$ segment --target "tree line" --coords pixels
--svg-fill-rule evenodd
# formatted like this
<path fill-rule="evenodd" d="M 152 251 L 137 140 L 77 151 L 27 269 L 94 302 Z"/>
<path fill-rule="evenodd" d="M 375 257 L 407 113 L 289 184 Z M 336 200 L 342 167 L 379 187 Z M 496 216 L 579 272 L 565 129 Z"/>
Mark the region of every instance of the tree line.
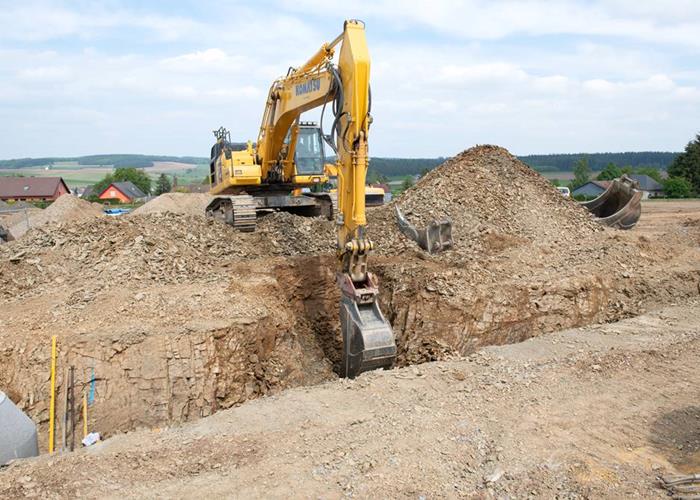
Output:
<path fill-rule="evenodd" d="M 631 152 L 613 153 L 607 152 L 605 153 L 592 153 L 531 155 L 519 156 L 519 159 L 531 167 L 541 172 L 556 171 L 572 171 L 575 164 L 585 157 L 590 168 L 595 171 L 602 171 L 608 164 L 624 165 L 634 167 L 651 167 L 666 170 L 680 153 L 668 152 Z"/>

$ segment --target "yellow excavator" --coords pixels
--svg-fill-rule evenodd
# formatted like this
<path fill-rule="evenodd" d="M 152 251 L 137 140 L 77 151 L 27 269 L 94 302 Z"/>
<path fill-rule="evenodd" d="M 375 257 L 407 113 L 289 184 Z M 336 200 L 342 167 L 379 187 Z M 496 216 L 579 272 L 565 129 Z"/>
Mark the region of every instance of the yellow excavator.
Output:
<path fill-rule="evenodd" d="M 325 43 L 302 67 L 289 69 L 287 75 L 276 80 L 270 88 L 255 147 L 250 141 L 244 147 L 231 143 L 229 134 L 223 127 L 215 132 L 216 142 L 211 151 L 210 172 L 211 194 L 216 195 L 207 208 L 207 214 L 222 219 L 241 231 L 254 231 L 257 214 L 268 211 L 283 210 L 302 215 L 324 215 L 336 221 L 338 270 L 337 279 L 341 294 L 340 319 L 343 346 L 340 375 L 352 378 L 367 370 L 392 367 L 396 357 L 396 345 L 391 327 L 378 306 L 378 280 L 368 269 L 368 256 L 374 245 L 366 235 L 365 185 L 368 162 L 368 136 L 371 122 L 370 61 L 363 21 L 349 20 L 344 23 L 343 32 L 330 43 Z M 302 113 L 322 106 L 321 125 L 300 121 Z M 336 193 L 326 193 L 313 188 L 327 183 L 330 173 L 338 176 Z M 323 133 L 323 117 L 327 104 L 332 106 L 333 119 L 328 136 Z M 324 141 L 335 151 L 335 164 L 326 164 L 323 145 Z M 337 65 L 332 61 L 337 50 L 339 54 Z"/>

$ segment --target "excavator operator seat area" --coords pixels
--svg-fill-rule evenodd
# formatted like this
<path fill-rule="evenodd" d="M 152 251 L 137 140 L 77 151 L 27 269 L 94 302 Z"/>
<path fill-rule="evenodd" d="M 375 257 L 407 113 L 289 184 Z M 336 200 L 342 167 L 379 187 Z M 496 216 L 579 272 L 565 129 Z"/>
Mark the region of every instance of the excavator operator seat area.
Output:
<path fill-rule="evenodd" d="M 308 125 L 302 124 L 299 128 L 295 153 L 295 162 L 297 175 L 307 175 L 322 174 L 324 170 L 325 158 L 320 128 L 314 124 Z"/>

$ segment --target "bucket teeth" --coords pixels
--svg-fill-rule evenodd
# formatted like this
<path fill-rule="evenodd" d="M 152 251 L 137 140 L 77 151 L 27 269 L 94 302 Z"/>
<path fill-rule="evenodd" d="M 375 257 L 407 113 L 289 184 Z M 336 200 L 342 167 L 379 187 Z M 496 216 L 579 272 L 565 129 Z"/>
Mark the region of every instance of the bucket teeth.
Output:
<path fill-rule="evenodd" d="M 403 215 L 398 205 L 395 205 L 395 211 L 398 227 L 403 234 L 414 241 L 424 250 L 431 254 L 437 253 L 453 246 L 452 231 L 452 223 L 450 219 L 446 218 L 439 221 L 433 221 L 425 229 L 416 229 Z"/>

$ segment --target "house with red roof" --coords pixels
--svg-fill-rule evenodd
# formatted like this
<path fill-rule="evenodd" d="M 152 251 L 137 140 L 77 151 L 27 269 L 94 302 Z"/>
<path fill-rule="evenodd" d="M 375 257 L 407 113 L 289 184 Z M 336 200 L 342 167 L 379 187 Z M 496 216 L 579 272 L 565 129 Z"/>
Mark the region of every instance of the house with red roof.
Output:
<path fill-rule="evenodd" d="M 70 194 L 70 190 L 63 179 L 60 177 L 10 177 L 0 176 L 0 200 L 7 201 L 53 201 L 64 194 Z"/>
<path fill-rule="evenodd" d="M 98 195 L 98 198 L 104 200 L 118 200 L 122 203 L 130 203 L 136 200 L 145 198 L 146 194 L 130 181 L 126 181 L 122 182 L 113 182 Z"/>

